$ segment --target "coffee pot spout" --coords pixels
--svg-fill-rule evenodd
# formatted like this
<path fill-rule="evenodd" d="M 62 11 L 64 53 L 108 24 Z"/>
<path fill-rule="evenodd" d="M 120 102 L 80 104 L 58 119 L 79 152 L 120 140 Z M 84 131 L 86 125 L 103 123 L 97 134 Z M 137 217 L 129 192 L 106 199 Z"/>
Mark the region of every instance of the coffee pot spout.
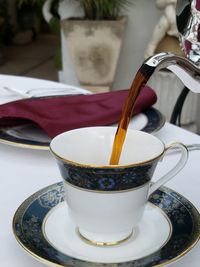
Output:
<path fill-rule="evenodd" d="M 200 93 L 200 68 L 199 68 L 192 62 L 186 58 L 172 54 L 173 53 L 161 53 L 153 56 L 147 59 L 144 63 L 146 65 L 151 68 L 152 68 L 153 72 L 156 70 L 164 69 L 168 69 L 174 73 L 183 83 L 187 88 L 193 92 L 198 93 Z"/>

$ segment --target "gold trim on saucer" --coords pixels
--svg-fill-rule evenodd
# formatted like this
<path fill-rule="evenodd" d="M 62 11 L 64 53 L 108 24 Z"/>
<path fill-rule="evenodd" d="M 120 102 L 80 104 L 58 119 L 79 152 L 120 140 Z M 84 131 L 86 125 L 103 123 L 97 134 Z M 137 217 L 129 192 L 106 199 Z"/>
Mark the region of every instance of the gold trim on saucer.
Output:
<path fill-rule="evenodd" d="M 76 230 L 81 239 L 85 242 L 91 245 L 101 247 L 116 246 L 129 240 L 133 234 L 133 231 L 131 231 L 131 233 L 126 237 L 124 239 L 112 242 L 106 242 L 91 240 L 87 238 L 81 234 L 78 227 L 77 228 Z"/>
<path fill-rule="evenodd" d="M 49 146 L 36 145 L 28 144 L 20 143 L 12 141 L 5 140 L 0 138 L 0 143 L 13 146 L 17 147 L 33 149 L 40 150 L 44 150 L 48 151 L 49 150 Z"/>

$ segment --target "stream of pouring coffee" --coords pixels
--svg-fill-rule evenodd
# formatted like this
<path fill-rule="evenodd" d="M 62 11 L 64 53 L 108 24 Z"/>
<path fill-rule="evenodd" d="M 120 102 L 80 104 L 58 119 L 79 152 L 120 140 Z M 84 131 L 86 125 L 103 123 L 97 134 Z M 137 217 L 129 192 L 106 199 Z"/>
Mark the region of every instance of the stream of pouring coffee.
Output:
<path fill-rule="evenodd" d="M 128 126 L 132 115 L 136 100 L 139 94 L 143 87 L 144 87 L 155 70 L 155 67 L 150 66 L 146 64 L 143 64 L 137 72 L 135 77 L 129 90 L 129 93 L 125 101 L 125 103 L 122 110 L 122 113 L 115 136 L 114 142 L 113 144 L 112 153 L 110 159 L 110 165 L 117 165 L 119 162 L 120 156 L 122 151 L 123 145 L 125 139 Z"/>

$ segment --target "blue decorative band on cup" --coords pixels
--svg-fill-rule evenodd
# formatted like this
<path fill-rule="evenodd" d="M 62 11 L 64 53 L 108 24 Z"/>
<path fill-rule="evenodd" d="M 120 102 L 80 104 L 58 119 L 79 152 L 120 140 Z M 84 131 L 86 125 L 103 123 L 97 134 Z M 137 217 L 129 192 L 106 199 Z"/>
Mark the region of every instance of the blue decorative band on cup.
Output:
<path fill-rule="evenodd" d="M 118 191 L 131 189 L 136 188 L 150 181 L 152 177 L 154 171 L 158 160 L 155 160 L 142 165 L 136 166 L 132 166 L 120 168 L 111 167 L 107 168 L 106 167 L 102 168 L 94 167 L 84 167 L 64 162 L 58 159 L 58 165 L 63 178 L 67 182 L 71 184 L 80 188 L 89 190 L 106 191 Z"/>

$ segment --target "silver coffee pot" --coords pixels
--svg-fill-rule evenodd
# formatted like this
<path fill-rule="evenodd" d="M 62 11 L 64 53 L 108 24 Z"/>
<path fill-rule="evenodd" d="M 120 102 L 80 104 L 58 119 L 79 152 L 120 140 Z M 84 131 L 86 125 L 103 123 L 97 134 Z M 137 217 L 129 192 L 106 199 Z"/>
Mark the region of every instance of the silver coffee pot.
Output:
<path fill-rule="evenodd" d="M 200 0 L 177 0 L 176 9 L 176 22 L 179 34 L 180 45 L 184 52 L 187 57 L 180 57 L 176 55 L 169 53 L 161 53 L 153 56 L 149 58 L 144 62 L 139 71 L 142 73 L 144 69 L 145 76 L 148 72 L 148 78 L 153 75 L 154 71 L 157 70 L 166 68 L 170 70 L 182 81 L 184 85 L 183 89 L 178 98 L 172 111 L 170 122 L 174 124 L 181 126 L 181 115 L 183 106 L 186 98 L 189 92 L 200 93 Z"/>
<path fill-rule="evenodd" d="M 143 64 L 140 70 L 141 73 L 143 69 L 148 68 L 149 73 L 153 74 L 155 70 L 159 70 L 165 68 L 171 70 L 183 83 L 189 90 L 196 93 L 200 93 L 200 0 L 177 0 L 176 13 L 177 26 L 180 36 L 180 44 L 185 53 L 186 57 L 181 57 L 177 55 L 170 53 L 163 53 L 157 54 L 147 59 Z M 147 72 L 147 70 L 144 71 Z"/>
<path fill-rule="evenodd" d="M 139 72 L 150 73 L 148 76 L 152 76 L 155 70 L 166 68 L 172 71 L 183 83 L 184 87 L 175 104 L 170 120 L 171 123 L 181 125 L 181 114 L 183 105 L 188 94 L 191 91 L 195 93 L 200 93 L 200 0 L 177 0 L 176 11 L 176 20 L 177 26 L 179 33 L 180 45 L 184 52 L 187 57 L 182 57 L 169 53 L 161 53 L 153 56 L 147 59 L 140 68 Z"/>

